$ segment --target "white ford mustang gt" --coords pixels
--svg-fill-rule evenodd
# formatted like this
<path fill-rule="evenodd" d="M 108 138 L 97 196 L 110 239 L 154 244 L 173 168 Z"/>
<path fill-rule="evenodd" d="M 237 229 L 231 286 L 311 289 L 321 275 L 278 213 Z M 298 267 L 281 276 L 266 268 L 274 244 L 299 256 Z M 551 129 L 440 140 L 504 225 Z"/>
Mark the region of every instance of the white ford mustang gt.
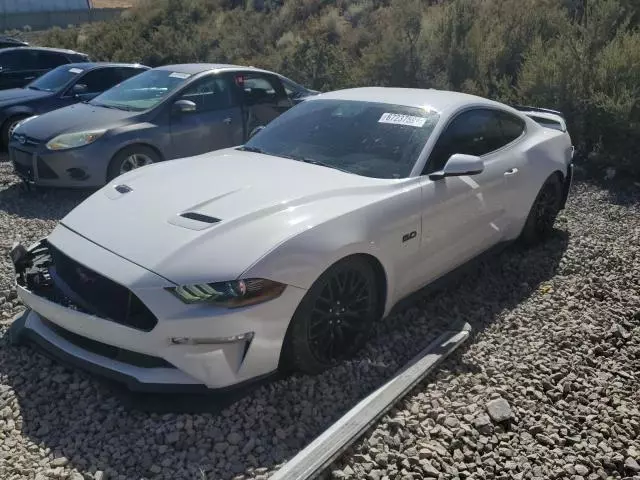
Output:
<path fill-rule="evenodd" d="M 57 356 L 128 384 L 133 389 L 189 388 L 216 389 L 231 387 L 271 374 L 283 366 L 314 374 L 353 354 L 365 341 L 370 327 L 404 297 L 501 242 L 520 239 L 530 243 L 542 240 L 551 232 L 557 213 L 564 207 L 571 183 L 573 147 L 562 116 L 558 112 L 506 105 L 471 95 L 436 90 L 358 88 L 317 95 L 291 109 L 253 136 L 244 146 L 144 167 L 117 178 L 71 211 L 47 238 L 28 248 L 17 244 L 12 251 L 19 296 L 29 309 L 12 324 L 12 340 L 29 340 Z"/>

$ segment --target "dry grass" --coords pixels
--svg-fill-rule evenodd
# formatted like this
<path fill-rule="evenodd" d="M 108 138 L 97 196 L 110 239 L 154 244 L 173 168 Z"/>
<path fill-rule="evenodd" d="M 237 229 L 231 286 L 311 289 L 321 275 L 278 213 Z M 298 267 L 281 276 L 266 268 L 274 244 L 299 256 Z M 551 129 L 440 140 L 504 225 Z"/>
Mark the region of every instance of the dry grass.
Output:
<path fill-rule="evenodd" d="M 136 4 L 139 0 L 92 0 L 92 5 L 93 3 L 94 8 L 129 8 Z"/>

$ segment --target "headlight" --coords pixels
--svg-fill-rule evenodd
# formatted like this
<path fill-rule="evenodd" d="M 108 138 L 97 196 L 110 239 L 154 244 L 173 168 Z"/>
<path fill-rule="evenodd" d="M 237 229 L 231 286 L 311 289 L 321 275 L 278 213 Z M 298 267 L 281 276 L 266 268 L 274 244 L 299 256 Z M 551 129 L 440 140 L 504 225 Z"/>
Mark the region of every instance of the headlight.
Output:
<path fill-rule="evenodd" d="M 236 308 L 260 303 L 280 296 L 287 285 L 265 279 L 246 279 L 224 282 L 196 284 L 166 288 L 185 303 L 207 303 L 228 308 Z"/>
<path fill-rule="evenodd" d="M 83 146 L 92 143 L 101 137 L 107 131 L 103 129 L 104 130 L 97 130 L 64 134 L 58 136 L 49 141 L 45 146 L 50 150 L 63 150 Z"/>

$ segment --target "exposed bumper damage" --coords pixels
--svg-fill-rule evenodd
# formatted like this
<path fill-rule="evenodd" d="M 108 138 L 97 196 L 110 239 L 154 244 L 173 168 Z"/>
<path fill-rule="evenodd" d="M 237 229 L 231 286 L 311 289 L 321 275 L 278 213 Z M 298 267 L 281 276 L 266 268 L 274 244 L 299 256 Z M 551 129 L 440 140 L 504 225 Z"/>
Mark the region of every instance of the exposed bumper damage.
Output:
<path fill-rule="evenodd" d="M 11 257 L 15 267 L 18 296 L 29 309 L 14 322 L 9 333 L 14 343 L 28 342 L 61 361 L 125 384 L 129 389 L 139 391 L 224 391 L 263 379 L 277 371 L 281 345 L 289 320 L 281 314 L 283 305 L 296 306 L 303 292 L 291 287 L 278 301 L 265 303 L 261 308 L 234 311 L 204 306 L 185 305 L 164 289 L 171 283 L 63 228 L 54 232 L 53 238 L 77 243 L 78 261 L 69 258 L 54 245 L 44 240 L 28 248 L 18 244 L 11 250 Z M 111 270 L 100 274 L 91 268 L 92 261 L 102 265 L 106 259 Z M 121 278 L 107 278 L 112 274 L 120 274 Z"/>

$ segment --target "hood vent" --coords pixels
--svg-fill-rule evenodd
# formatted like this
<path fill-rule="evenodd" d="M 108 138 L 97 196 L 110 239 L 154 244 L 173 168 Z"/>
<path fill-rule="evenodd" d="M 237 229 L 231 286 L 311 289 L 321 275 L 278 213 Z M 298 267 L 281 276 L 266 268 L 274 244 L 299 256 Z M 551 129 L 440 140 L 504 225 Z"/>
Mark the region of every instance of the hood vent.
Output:
<path fill-rule="evenodd" d="M 195 212 L 185 212 L 180 215 L 181 217 L 197 221 L 211 224 L 216 223 L 220 221 L 220 219 L 206 215 Z"/>

